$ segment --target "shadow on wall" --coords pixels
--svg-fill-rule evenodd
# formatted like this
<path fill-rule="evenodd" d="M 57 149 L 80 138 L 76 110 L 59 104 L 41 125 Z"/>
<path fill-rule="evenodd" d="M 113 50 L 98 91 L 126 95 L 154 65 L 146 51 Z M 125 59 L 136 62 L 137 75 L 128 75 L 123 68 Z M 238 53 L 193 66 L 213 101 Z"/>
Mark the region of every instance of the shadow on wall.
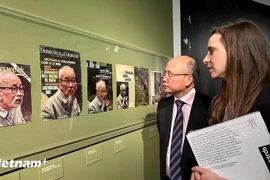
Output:
<path fill-rule="evenodd" d="M 201 72 L 201 74 L 197 88 L 202 92 L 212 97 L 216 95 L 220 91 L 221 85 L 221 80 L 212 80 L 206 67 L 202 62 L 207 52 L 207 46 L 208 38 L 210 37 L 212 29 L 216 26 L 222 25 L 228 22 L 233 22 L 239 19 L 245 19 L 250 20 L 256 23 L 262 30 L 265 34 L 269 42 L 270 36 L 270 24 L 269 20 L 270 16 L 268 12 L 270 11 L 270 7 L 250 0 L 199 0 L 201 1 L 193 0 L 181 0 L 181 50 L 182 54 L 190 55 L 194 57 L 198 61 Z"/>
<path fill-rule="evenodd" d="M 159 180 L 160 176 L 159 169 L 159 136 L 157 128 L 157 126 L 155 125 L 145 128 L 142 132 L 143 145 L 144 157 L 144 179 L 142 180 Z"/>
<path fill-rule="evenodd" d="M 154 125 L 147 127 L 142 130 L 143 147 L 144 161 L 144 169 L 143 167 L 144 175 L 143 180 L 159 180 L 160 176 L 159 175 L 159 135 L 158 131 L 157 126 L 155 123 Z M 156 119 L 156 112 L 152 112 L 154 113 L 149 113 L 146 115 L 144 120 L 145 122 L 150 121 L 155 121 Z"/>

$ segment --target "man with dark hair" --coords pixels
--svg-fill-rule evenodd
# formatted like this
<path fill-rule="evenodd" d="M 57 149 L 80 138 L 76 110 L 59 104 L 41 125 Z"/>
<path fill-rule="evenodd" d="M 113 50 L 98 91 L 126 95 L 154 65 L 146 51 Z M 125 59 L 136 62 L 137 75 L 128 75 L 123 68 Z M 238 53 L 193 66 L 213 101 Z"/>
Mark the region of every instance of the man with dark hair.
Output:
<path fill-rule="evenodd" d="M 211 98 L 195 90 L 195 82 L 194 80 L 196 75 L 197 63 L 193 58 L 186 56 L 180 56 L 170 60 L 167 64 L 163 78 L 163 86 L 166 93 L 172 94 L 172 96 L 160 100 L 157 109 L 157 123 L 160 136 L 160 172 L 161 180 L 190 180 L 192 171 L 191 168 L 197 163 L 189 144 L 185 136 L 189 131 L 191 131 L 206 127 L 208 118 L 208 108 L 211 101 Z"/>

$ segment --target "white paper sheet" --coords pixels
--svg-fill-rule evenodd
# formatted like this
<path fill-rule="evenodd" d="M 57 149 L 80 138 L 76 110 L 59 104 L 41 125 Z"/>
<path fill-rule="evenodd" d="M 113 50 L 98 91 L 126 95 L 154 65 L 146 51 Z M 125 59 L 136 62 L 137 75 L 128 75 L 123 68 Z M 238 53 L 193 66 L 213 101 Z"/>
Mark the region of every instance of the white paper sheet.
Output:
<path fill-rule="evenodd" d="M 270 135 L 260 113 L 259 112 L 255 112 L 241 117 L 199 130 L 188 133 L 187 138 L 199 165 L 200 166 L 211 170 L 223 177 L 232 180 L 270 180 L 270 175 L 269 171 L 270 165 Z"/>

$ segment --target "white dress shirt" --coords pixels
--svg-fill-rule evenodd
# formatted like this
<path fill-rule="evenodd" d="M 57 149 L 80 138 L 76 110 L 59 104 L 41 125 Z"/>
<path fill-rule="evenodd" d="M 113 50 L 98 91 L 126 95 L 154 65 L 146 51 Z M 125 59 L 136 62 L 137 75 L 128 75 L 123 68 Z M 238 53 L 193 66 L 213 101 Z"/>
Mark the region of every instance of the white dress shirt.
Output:
<path fill-rule="evenodd" d="M 183 150 L 183 146 L 184 142 L 189 119 L 192 106 L 195 96 L 196 90 L 193 88 L 185 95 L 180 99 L 178 99 L 184 102 L 184 105 L 182 106 L 183 116 L 183 135 L 182 140 L 181 151 Z M 177 112 L 177 106 L 175 102 L 176 101 L 174 101 L 174 105 L 173 107 L 171 128 L 169 141 L 167 149 L 166 164 L 166 173 L 169 178 L 170 176 L 170 158 L 171 146 L 172 136 L 175 119 Z M 175 100 L 177 100 L 177 98 L 175 96 L 174 99 Z"/>

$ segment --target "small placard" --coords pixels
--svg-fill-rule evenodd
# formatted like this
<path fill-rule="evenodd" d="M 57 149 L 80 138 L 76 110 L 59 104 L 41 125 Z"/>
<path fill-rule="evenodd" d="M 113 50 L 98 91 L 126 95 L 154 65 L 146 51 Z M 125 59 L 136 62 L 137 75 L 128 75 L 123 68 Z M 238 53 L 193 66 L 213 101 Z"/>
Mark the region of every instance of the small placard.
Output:
<path fill-rule="evenodd" d="M 123 136 L 116 138 L 114 141 L 114 153 L 117 153 L 126 149 L 126 147 L 125 136 Z"/>
<path fill-rule="evenodd" d="M 101 160 L 102 160 L 103 157 L 102 152 L 102 146 L 103 145 L 100 144 L 96 145 L 86 149 L 86 166 L 88 166 L 97 162 Z"/>
<path fill-rule="evenodd" d="M 150 127 L 149 130 L 149 137 L 152 138 L 156 136 L 157 136 L 157 128 L 155 127 Z"/>
<path fill-rule="evenodd" d="M 61 178 L 64 177 L 63 166 L 63 160 L 61 159 L 56 159 L 58 160 L 53 160 L 49 161 L 44 165 L 40 168 L 40 176 L 39 180 L 56 180 Z"/>
<path fill-rule="evenodd" d="M 20 174 L 18 173 L 11 173 L 13 174 L 9 174 L 1 177 L 0 180 L 20 180 Z"/>

